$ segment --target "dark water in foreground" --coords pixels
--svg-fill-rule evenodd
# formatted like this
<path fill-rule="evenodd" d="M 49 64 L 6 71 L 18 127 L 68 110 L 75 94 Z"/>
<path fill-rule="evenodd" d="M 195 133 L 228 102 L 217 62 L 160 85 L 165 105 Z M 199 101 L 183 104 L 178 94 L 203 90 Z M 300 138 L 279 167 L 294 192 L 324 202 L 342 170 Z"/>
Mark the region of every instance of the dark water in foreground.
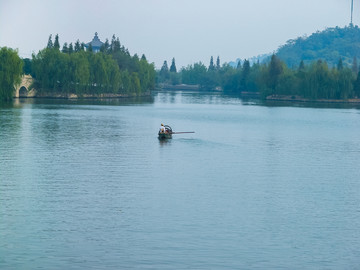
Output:
<path fill-rule="evenodd" d="M 311 108 L 262 106 L 234 98 L 186 93 L 156 93 L 153 99 L 141 101 L 93 101 L 77 102 L 37 100 L 0 107 L 0 269 L 360 269 L 360 110 L 349 108 Z M 159 143 L 156 133 L 161 122 L 171 125 L 175 131 L 197 131 L 193 134 L 175 135 L 171 141 Z"/>

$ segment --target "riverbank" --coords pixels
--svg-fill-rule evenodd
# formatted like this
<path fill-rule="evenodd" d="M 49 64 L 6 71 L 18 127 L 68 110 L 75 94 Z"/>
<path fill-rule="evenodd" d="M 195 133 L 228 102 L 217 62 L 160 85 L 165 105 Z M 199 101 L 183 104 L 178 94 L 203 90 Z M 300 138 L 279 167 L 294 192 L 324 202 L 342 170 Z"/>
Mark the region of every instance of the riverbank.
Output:
<path fill-rule="evenodd" d="M 269 95 L 271 96 L 267 96 L 266 99 L 268 101 L 279 101 L 294 102 L 298 102 L 327 103 L 345 103 L 356 104 L 360 104 L 360 100 L 359 98 L 349 99 L 307 99 L 299 96 L 285 95 Z"/>
<path fill-rule="evenodd" d="M 29 91 L 23 90 L 25 91 L 20 90 L 19 96 L 14 96 L 14 98 L 37 98 L 60 99 L 101 99 L 106 98 L 108 99 L 140 97 L 142 96 L 146 97 L 151 95 L 151 91 L 147 91 L 139 95 L 135 94 L 126 94 L 120 93 L 116 94 L 112 93 L 90 94 L 82 94 L 53 92 L 39 91 L 33 88 Z M 360 104 L 360 98 L 346 99 L 309 99 L 305 98 L 295 95 L 270 95 L 265 98 L 266 101 L 303 102 L 301 103 L 327 103 Z M 202 92 L 198 86 L 194 85 L 176 85 L 171 87 L 167 86 L 156 89 L 162 91 L 191 91 Z M 246 98 L 251 98 L 260 99 L 261 97 L 259 92 L 241 92 L 241 97 Z M 221 92 L 220 90 L 215 92 Z"/>
<path fill-rule="evenodd" d="M 162 83 L 158 84 L 157 84 L 156 88 L 157 90 L 172 91 L 200 91 L 198 92 L 204 91 L 217 92 L 221 92 L 224 90 L 220 87 L 217 87 L 209 89 L 207 88 L 205 88 L 198 84 L 194 85 L 188 84 L 178 84 L 174 85 Z"/>
<path fill-rule="evenodd" d="M 40 92 L 34 89 L 32 89 L 26 93 L 23 93 L 17 97 L 16 95 L 14 98 L 39 98 L 60 99 L 93 99 L 114 98 L 129 98 L 141 96 L 149 96 L 151 95 L 151 91 L 144 92 L 139 95 L 135 94 L 116 94 L 112 93 L 90 94 L 81 94 L 81 95 L 73 93 L 46 92 L 42 91 Z"/>

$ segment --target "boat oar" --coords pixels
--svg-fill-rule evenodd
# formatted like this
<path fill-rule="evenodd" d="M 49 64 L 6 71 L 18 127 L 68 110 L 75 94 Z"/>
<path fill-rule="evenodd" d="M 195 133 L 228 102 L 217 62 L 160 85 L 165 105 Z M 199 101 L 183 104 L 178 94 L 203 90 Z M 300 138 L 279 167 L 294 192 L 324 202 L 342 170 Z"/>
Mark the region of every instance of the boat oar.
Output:
<path fill-rule="evenodd" d="M 178 134 L 191 133 L 196 133 L 193 131 L 189 132 L 173 132 L 170 134 Z"/>

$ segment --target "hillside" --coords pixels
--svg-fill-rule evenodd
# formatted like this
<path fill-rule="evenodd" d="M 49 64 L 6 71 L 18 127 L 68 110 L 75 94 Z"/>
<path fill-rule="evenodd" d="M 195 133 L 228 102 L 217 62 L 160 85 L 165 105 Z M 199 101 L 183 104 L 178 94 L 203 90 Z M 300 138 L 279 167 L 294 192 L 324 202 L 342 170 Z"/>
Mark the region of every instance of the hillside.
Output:
<path fill-rule="evenodd" d="M 300 37 L 287 41 L 287 43 L 279 48 L 276 55 L 290 67 L 297 67 L 302 59 L 305 64 L 321 59 L 327 62 L 329 66 L 336 66 L 340 58 L 342 59 L 344 65 L 352 65 L 354 57 L 360 60 L 360 27 L 351 25 L 343 28 L 338 27 L 332 28 L 328 28 L 323 31 L 319 31 L 309 36 Z"/>

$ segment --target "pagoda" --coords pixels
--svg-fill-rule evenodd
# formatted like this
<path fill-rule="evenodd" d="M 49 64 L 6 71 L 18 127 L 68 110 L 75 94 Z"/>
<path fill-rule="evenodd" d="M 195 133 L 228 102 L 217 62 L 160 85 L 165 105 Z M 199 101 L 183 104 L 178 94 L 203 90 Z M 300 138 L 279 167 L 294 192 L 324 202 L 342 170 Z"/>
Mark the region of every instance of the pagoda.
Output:
<path fill-rule="evenodd" d="M 100 49 L 104 43 L 100 41 L 99 37 L 98 39 L 98 34 L 99 33 L 95 32 L 95 35 L 92 41 L 86 44 L 85 45 L 85 46 L 88 51 L 88 49 L 91 44 L 92 50 L 94 52 L 99 52 L 100 50 Z"/>

